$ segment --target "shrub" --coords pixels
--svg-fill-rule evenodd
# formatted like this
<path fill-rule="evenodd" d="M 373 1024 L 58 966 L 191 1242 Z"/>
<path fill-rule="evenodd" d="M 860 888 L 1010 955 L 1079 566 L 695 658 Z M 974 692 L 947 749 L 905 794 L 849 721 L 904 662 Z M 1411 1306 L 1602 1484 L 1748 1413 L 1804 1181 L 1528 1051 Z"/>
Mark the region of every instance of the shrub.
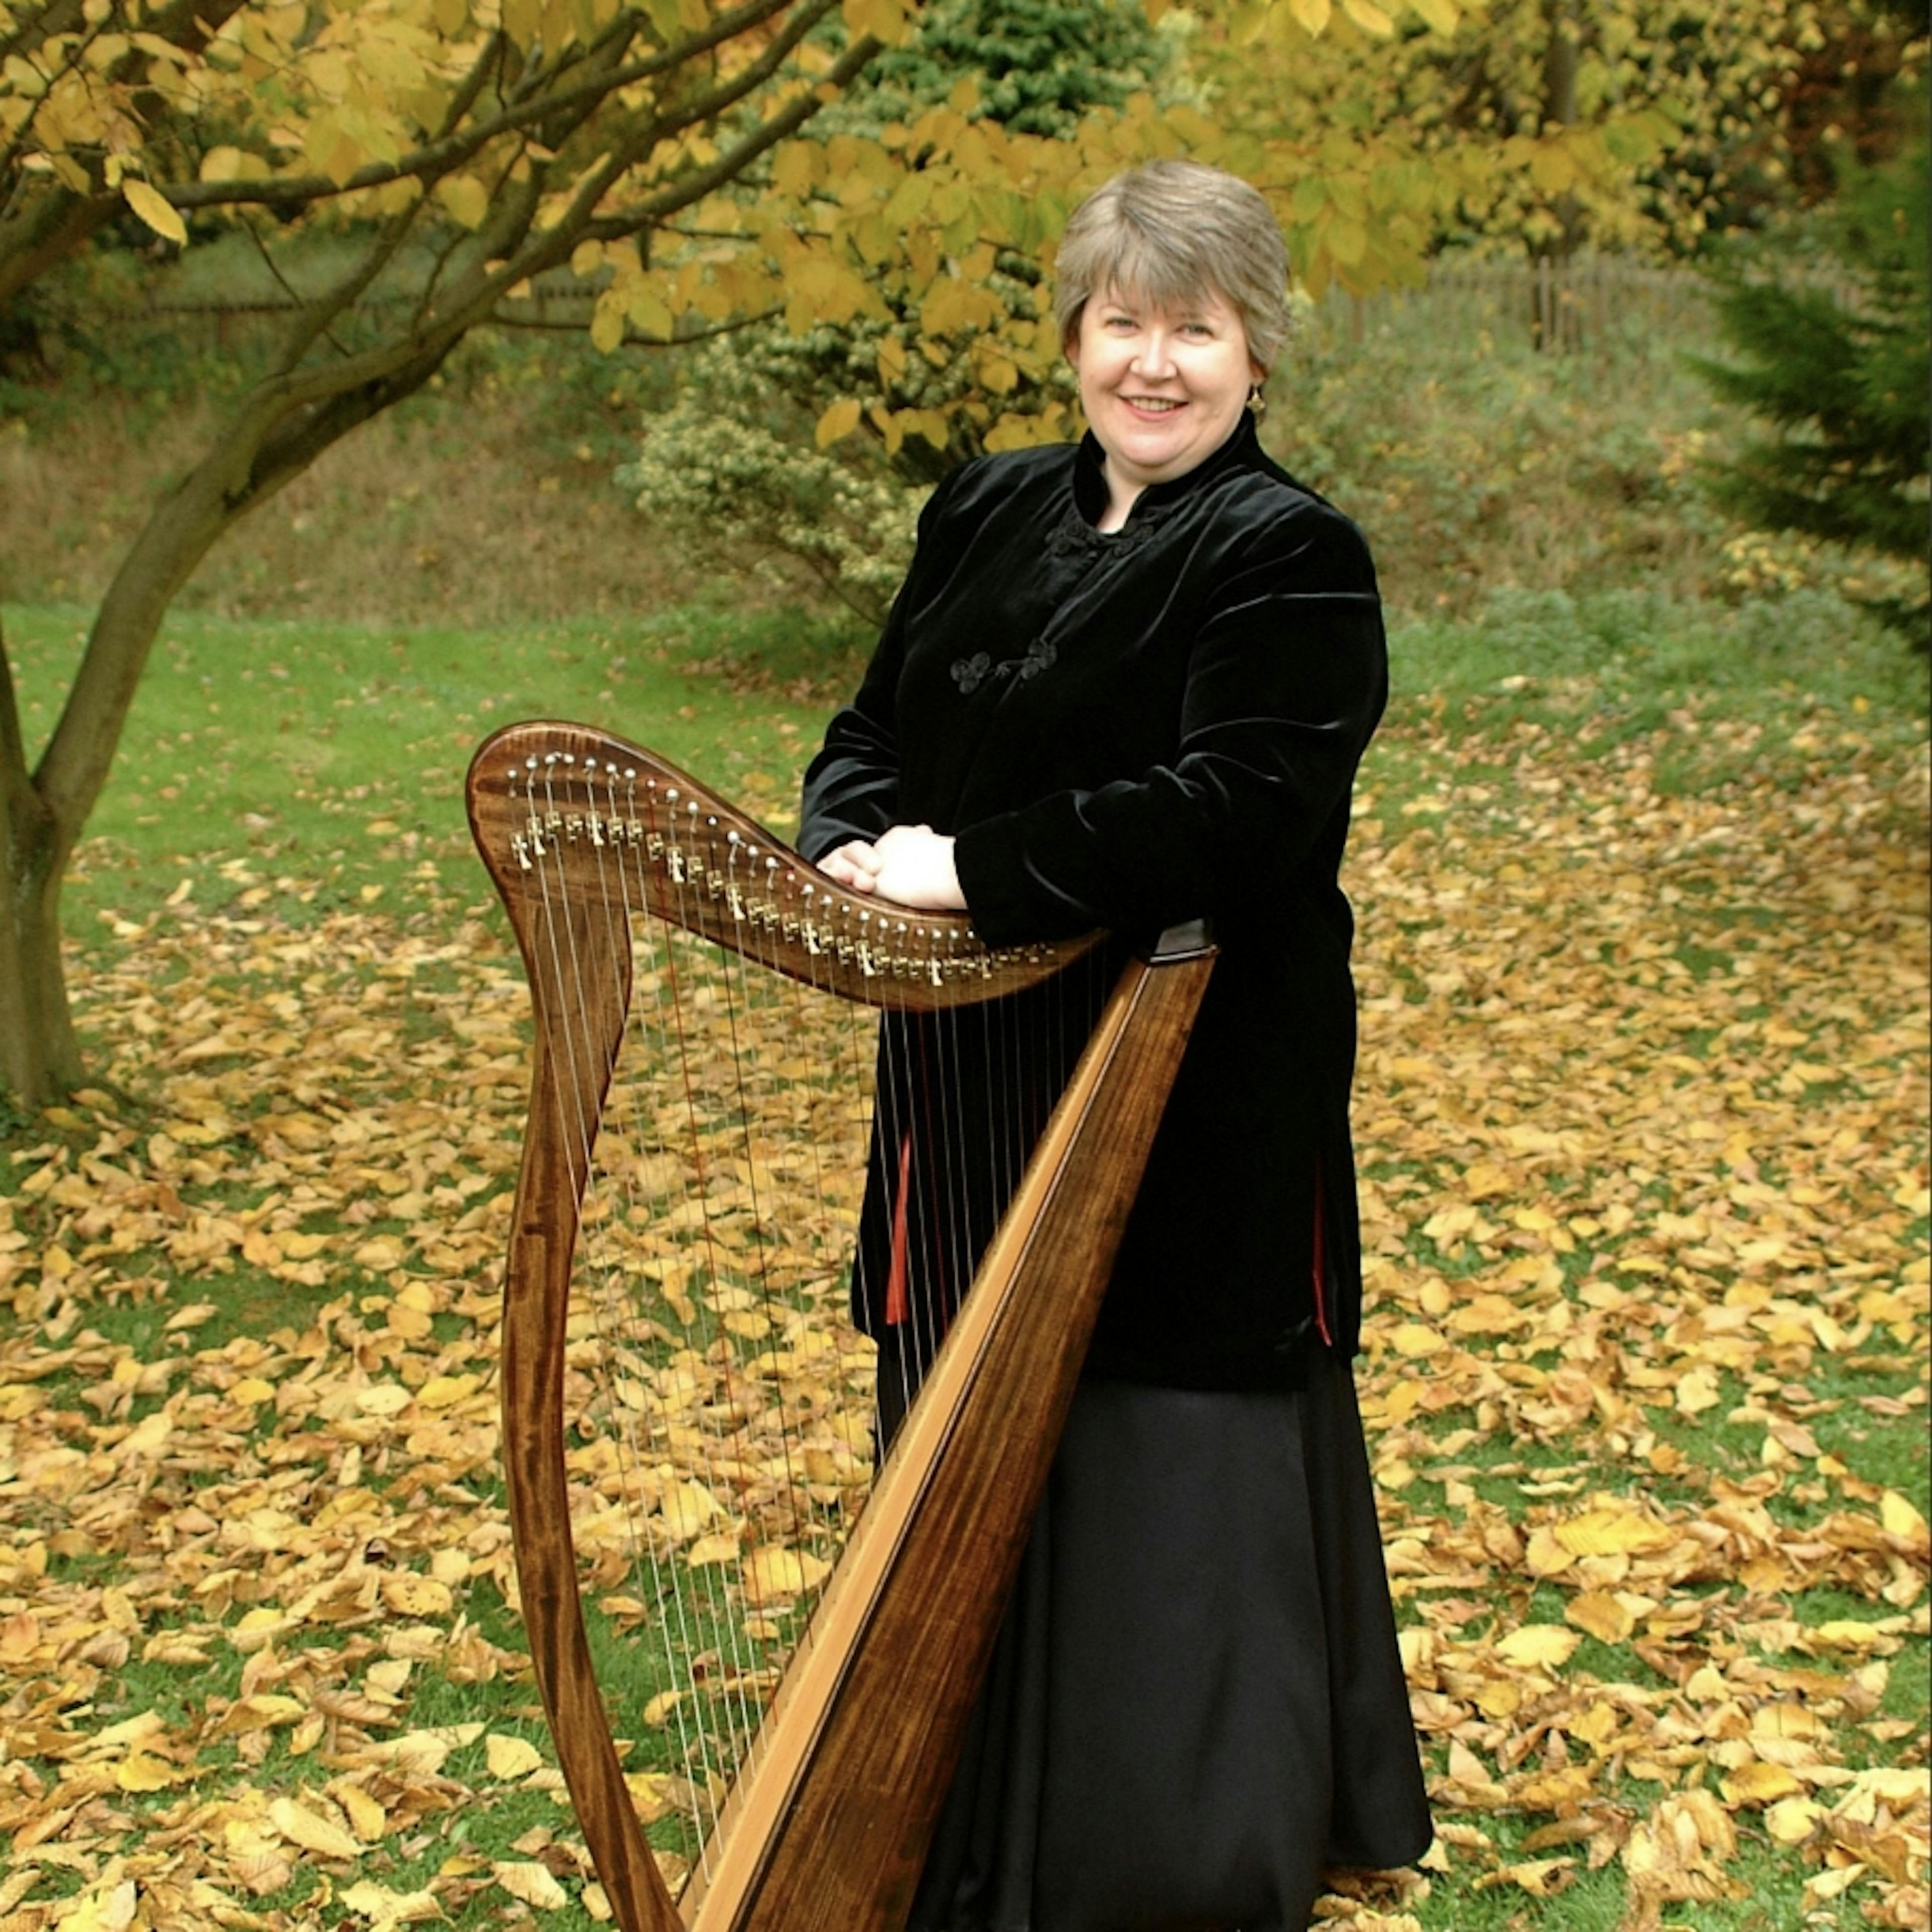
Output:
<path fill-rule="evenodd" d="M 1836 203 L 1798 236 L 1760 244 L 1735 257 L 1719 277 L 1716 299 L 1720 332 L 1736 361 L 1695 362 L 1718 392 L 1770 425 L 1775 434 L 1749 442 L 1730 460 L 1707 466 L 1708 484 L 1718 501 L 1764 532 L 1791 532 L 1901 560 L 1912 568 L 1912 589 L 1890 595 L 1869 591 L 1862 599 L 1908 632 L 1922 649 L 1928 643 L 1928 440 L 1932 440 L 1932 288 L 1928 288 L 1928 149 L 1922 140 L 1882 167 L 1856 172 Z M 1818 280 L 1826 275 L 1850 284 L 1848 302 Z"/>

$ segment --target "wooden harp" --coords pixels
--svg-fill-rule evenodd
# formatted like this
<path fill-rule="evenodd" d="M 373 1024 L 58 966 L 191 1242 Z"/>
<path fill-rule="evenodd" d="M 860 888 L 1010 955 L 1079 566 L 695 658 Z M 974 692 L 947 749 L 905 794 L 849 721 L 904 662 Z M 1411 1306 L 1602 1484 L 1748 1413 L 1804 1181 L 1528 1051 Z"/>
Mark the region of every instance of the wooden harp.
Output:
<path fill-rule="evenodd" d="M 847 1506 L 868 1476 L 863 1343 L 837 1330 L 868 1129 L 833 1131 L 871 1070 L 862 1027 L 935 1025 L 977 1008 L 981 1024 L 1052 978 L 1105 957 L 1096 940 L 1004 950 L 982 944 L 964 916 L 917 914 L 847 892 L 674 766 L 594 728 L 532 722 L 496 733 L 476 752 L 466 784 L 470 824 L 521 949 L 533 1007 L 536 1066 L 507 1264 L 502 1377 L 504 1450 L 522 1613 L 558 1759 L 617 1924 L 633 1932 L 896 1932 L 905 1919 L 1139 1176 L 1212 963 L 1211 947 L 1184 937 L 1120 970 L 1029 1159 L 862 1511 Z M 674 1645 L 681 1625 L 687 1681 L 600 1684 L 596 1656 Z M 817 1165 L 846 1189 L 845 1203 L 790 1222 L 769 1197 L 787 1177 Z M 626 1596 L 607 1548 L 613 1516 L 637 1529 L 643 1578 Z M 682 1803 L 686 1850 L 653 1852 L 645 1824 Z M 856 1399 L 800 1368 L 828 1353 L 853 1370 Z M 654 1741 L 662 1764 L 626 1772 L 613 1736 Z M 616 1619 L 592 1641 L 580 1590 Z M 722 1125 L 734 1086 L 758 1132 Z M 610 1424 L 616 1449 L 586 1439 L 592 1420 Z M 773 1465 L 784 1457 L 797 1496 L 784 1502 Z M 842 1544 L 814 1605 L 807 1588 Z M 694 1148 L 674 1154 L 668 1137 L 688 1128 Z"/>

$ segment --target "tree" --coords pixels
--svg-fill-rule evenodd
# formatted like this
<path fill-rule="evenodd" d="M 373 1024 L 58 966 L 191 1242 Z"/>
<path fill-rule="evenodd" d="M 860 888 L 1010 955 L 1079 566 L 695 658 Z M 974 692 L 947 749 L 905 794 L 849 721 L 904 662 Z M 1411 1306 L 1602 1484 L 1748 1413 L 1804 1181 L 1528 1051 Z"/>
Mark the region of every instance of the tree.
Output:
<path fill-rule="evenodd" d="M 1873 76 L 1922 72 L 1926 54 L 1922 10 L 1897 0 L 1492 0 L 1451 20 L 1365 22 L 1359 7 L 1293 62 L 1252 7 L 1212 16 L 1196 58 L 1216 86 L 1217 118 L 1285 160 L 1325 159 L 1339 134 L 1358 151 L 1360 201 L 1372 214 L 1378 173 L 1384 199 L 1408 192 L 1443 242 L 1498 241 L 1538 255 L 1564 255 L 1582 244 L 1692 255 L 1708 236 L 1761 223 L 1820 184 L 1813 154 L 1828 126 L 1865 140 L 1890 124 L 1867 92 Z M 1357 242 L 1361 213 L 1341 208 L 1329 218 L 1346 225 L 1347 281 L 1389 268 Z M 1432 197 L 1394 178 L 1406 161 L 1442 174 Z M 1329 0 L 1272 0 L 1272 8 L 1321 19 Z M 1366 44 L 1376 27 L 1390 30 L 1378 56 Z M 1299 238 L 1304 250 L 1322 238 L 1312 228 Z M 1304 206 L 1319 212 L 1323 200 L 1310 189 Z"/>
<path fill-rule="evenodd" d="M 82 1075 L 60 958 L 59 898 L 67 863 L 105 780 L 154 638 L 172 599 L 220 534 L 359 424 L 412 394 L 524 281 L 590 249 L 608 269 L 598 326 L 670 323 L 662 304 L 638 294 L 652 239 L 793 137 L 904 24 L 896 0 L 846 0 L 847 44 L 828 50 L 820 33 L 835 0 L 751 0 L 715 14 L 697 0 L 653 0 L 638 10 L 595 0 L 351 0 L 330 11 L 248 0 L 179 0 L 152 14 L 136 0 L 48 0 L 0 16 L 0 303 L 16 302 L 38 278 L 129 211 L 166 241 L 185 244 L 188 220 L 243 222 L 287 284 L 283 257 L 303 226 L 327 225 L 349 246 L 349 266 L 298 306 L 269 370 L 242 395 L 200 460 L 158 502 L 110 581 L 51 739 L 30 772 L 3 638 L 0 645 L 0 840 L 7 874 L 0 901 L 0 1074 L 17 1100 L 40 1104 Z M 373 326 L 358 314 L 362 297 L 397 289 L 412 298 L 400 323 Z M 746 298 L 726 267 L 716 279 L 728 304 Z"/>
<path fill-rule="evenodd" d="M 980 450 L 997 427 L 1010 439 L 1022 419 L 1048 412 L 1064 422 L 1075 388 L 1057 361 L 1038 370 L 974 353 L 980 335 L 997 350 L 1020 330 L 1033 339 L 1044 310 L 1036 266 L 1011 249 L 995 249 L 979 285 L 997 304 L 992 322 L 946 356 L 929 355 L 920 285 L 904 276 L 874 280 L 885 313 L 816 324 L 801 335 L 777 320 L 722 338 L 686 365 L 673 407 L 651 415 L 638 460 L 618 474 L 652 521 L 727 569 L 783 562 L 802 567 L 821 590 L 876 626 L 909 560 L 917 509 L 938 477 Z M 1158 82 L 1171 50 L 1131 0 L 930 0 L 906 45 L 887 50 L 812 130 L 819 142 L 844 134 L 871 140 L 950 106 L 973 126 L 1076 142 L 1089 112 L 1117 113 L 1130 97 Z M 876 385 L 875 415 L 855 421 L 852 392 Z"/>
<path fill-rule="evenodd" d="M 1392 88 L 1422 87 L 1439 41 L 1478 32 L 1451 0 L 1410 0 L 1408 14 L 1361 0 L 1244 0 L 1172 22 L 1180 77 L 1165 99 L 1143 87 L 1065 122 L 1012 61 L 922 93 L 918 52 L 892 82 L 902 104 L 838 126 L 824 113 L 884 46 L 907 38 L 902 0 L 0 0 L 0 337 L 40 276 L 128 219 L 176 248 L 226 224 L 246 230 L 297 304 L 272 366 L 240 396 L 202 457 L 161 500 L 114 572 L 50 741 L 30 771 L 0 639 L 0 1078 L 18 1100 L 43 1102 L 81 1076 L 59 960 L 59 898 L 66 865 L 106 778 L 151 645 L 171 600 L 220 536 L 353 429 L 419 389 L 468 332 L 506 314 L 530 278 L 568 264 L 594 298 L 594 342 L 694 340 L 769 314 L 801 339 L 822 325 L 849 332 L 842 387 L 816 418 L 821 448 L 863 429 L 891 455 L 1005 446 L 1064 436 L 1072 414 L 1054 378 L 1060 348 L 1040 296 L 1068 208 L 1108 173 L 1154 154 L 1188 152 L 1247 174 L 1274 194 L 1310 288 L 1419 279 L 1427 250 L 1472 209 L 1526 205 L 1527 182 L 1615 204 L 1660 139 L 1645 106 L 1528 133 L 1456 118 L 1442 86 L 1382 120 Z M 302 249 L 319 232 L 346 260 L 322 287 L 298 286 Z M 1063 45 L 1052 75 L 1062 91 L 1080 66 Z"/>
<path fill-rule="evenodd" d="M 1697 366 L 1722 395 L 1744 406 L 1774 431 L 1708 472 L 1713 491 L 1724 505 L 1761 530 L 1795 532 L 1898 558 L 1913 566 L 1919 585 L 1916 597 L 1872 601 L 1922 649 L 1928 648 L 1928 481 L 1932 481 L 1932 302 L 1925 245 L 1928 218 L 1928 151 L 1922 138 L 1879 169 L 1850 171 L 1839 201 L 1814 223 L 1823 250 L 1809 259 L 1792 237 L 1778 236 L 1777 250 L 1742 251 L 1717 284 L 1720 332 L 1736 361 L 1697 360 Z M 1850 283 L 1849 302 L 1825 280 Z"/>

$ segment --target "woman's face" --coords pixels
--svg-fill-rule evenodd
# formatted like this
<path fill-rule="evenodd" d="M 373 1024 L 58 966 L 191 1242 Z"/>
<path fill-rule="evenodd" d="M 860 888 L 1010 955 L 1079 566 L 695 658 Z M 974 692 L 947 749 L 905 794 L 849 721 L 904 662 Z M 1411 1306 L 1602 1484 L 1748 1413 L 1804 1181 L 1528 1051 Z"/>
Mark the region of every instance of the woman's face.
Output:
<path fill-rule="evenodd" d="M 1240 316 L 1222 298 L 1208 291 L 1185 308 L 1168 310 L 1124 299 L 1111 289 L 1085 304 L 1072 351 L 1087 420 L 1105 452 L 1113 481 L 1136 490 L 1184 476 L 1217 449 L 1234 429 L 1252 385 L 1264 373 L 1251 357 Z"/>

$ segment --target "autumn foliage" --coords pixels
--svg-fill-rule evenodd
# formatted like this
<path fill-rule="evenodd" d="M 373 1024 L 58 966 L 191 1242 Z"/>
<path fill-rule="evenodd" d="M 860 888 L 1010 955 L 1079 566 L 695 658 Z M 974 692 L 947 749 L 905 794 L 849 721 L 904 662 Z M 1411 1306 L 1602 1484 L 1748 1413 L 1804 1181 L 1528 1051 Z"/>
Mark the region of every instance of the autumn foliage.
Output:
<path fill-rule="evenodd" d="M 1691 704 L 1664 727 L 1585 758 L 1546 724 L 1465 738 L 1412 712 L 1376 748 L 1349 871 L 1361 925 L 1364 1057 L 1358 1112 L 1373 1307 L 1361 1378 L 1408 1668 L 1440 1827 L 1421 1868 L 1392 1883 L 1340 1879 L 1324 1912 L 1358 1932 L 1479 1924 L 1741 1927 L 1922 1924 L 1931 1816 L 1923 1733 L 1929 1547 L 1923 1510 L 1927 1268 L 1924 758 L 1821 718 L 1781 738 Z M 104 1072 L 148 1110 L 90 1088 L 14 1152 L 0 1284 L 13 1309 L 0 1344 L 0 1823 L 12 1847 L 0 1900 L 10 1929 L 498 1924 L 526 1910 L 590 1923 L 598 1899 L 535 1717 L 496 1472 L 496 1293 L 526 1077 L 524 994 L 501 930 L 432 881 L 399 914 L 338 909 L 305 927 L 265 920 L 261 874 L 224 860 L 87 958 L 76 985 Z M 586 1440 L 573 1458 L 598 1628 L 621 1638 L 652 1606 L 604 1557 L 623 1472 Z M 653 1505 L 687 1564 L 734 1526 L 734 1499 L 688 1478 Z M 638 1704 L 620 1730 L 646 1816 L 669 1808 L 664 1706 Z M 866 1360 L 832 1347 L 809 1370 L 862 1446 Z M 1712 736 L 1744 764 L 1693 797 L 1664 782 L 1680 747 Z M 727 1327 L 748 1363 L 771 1338 Z"/>

